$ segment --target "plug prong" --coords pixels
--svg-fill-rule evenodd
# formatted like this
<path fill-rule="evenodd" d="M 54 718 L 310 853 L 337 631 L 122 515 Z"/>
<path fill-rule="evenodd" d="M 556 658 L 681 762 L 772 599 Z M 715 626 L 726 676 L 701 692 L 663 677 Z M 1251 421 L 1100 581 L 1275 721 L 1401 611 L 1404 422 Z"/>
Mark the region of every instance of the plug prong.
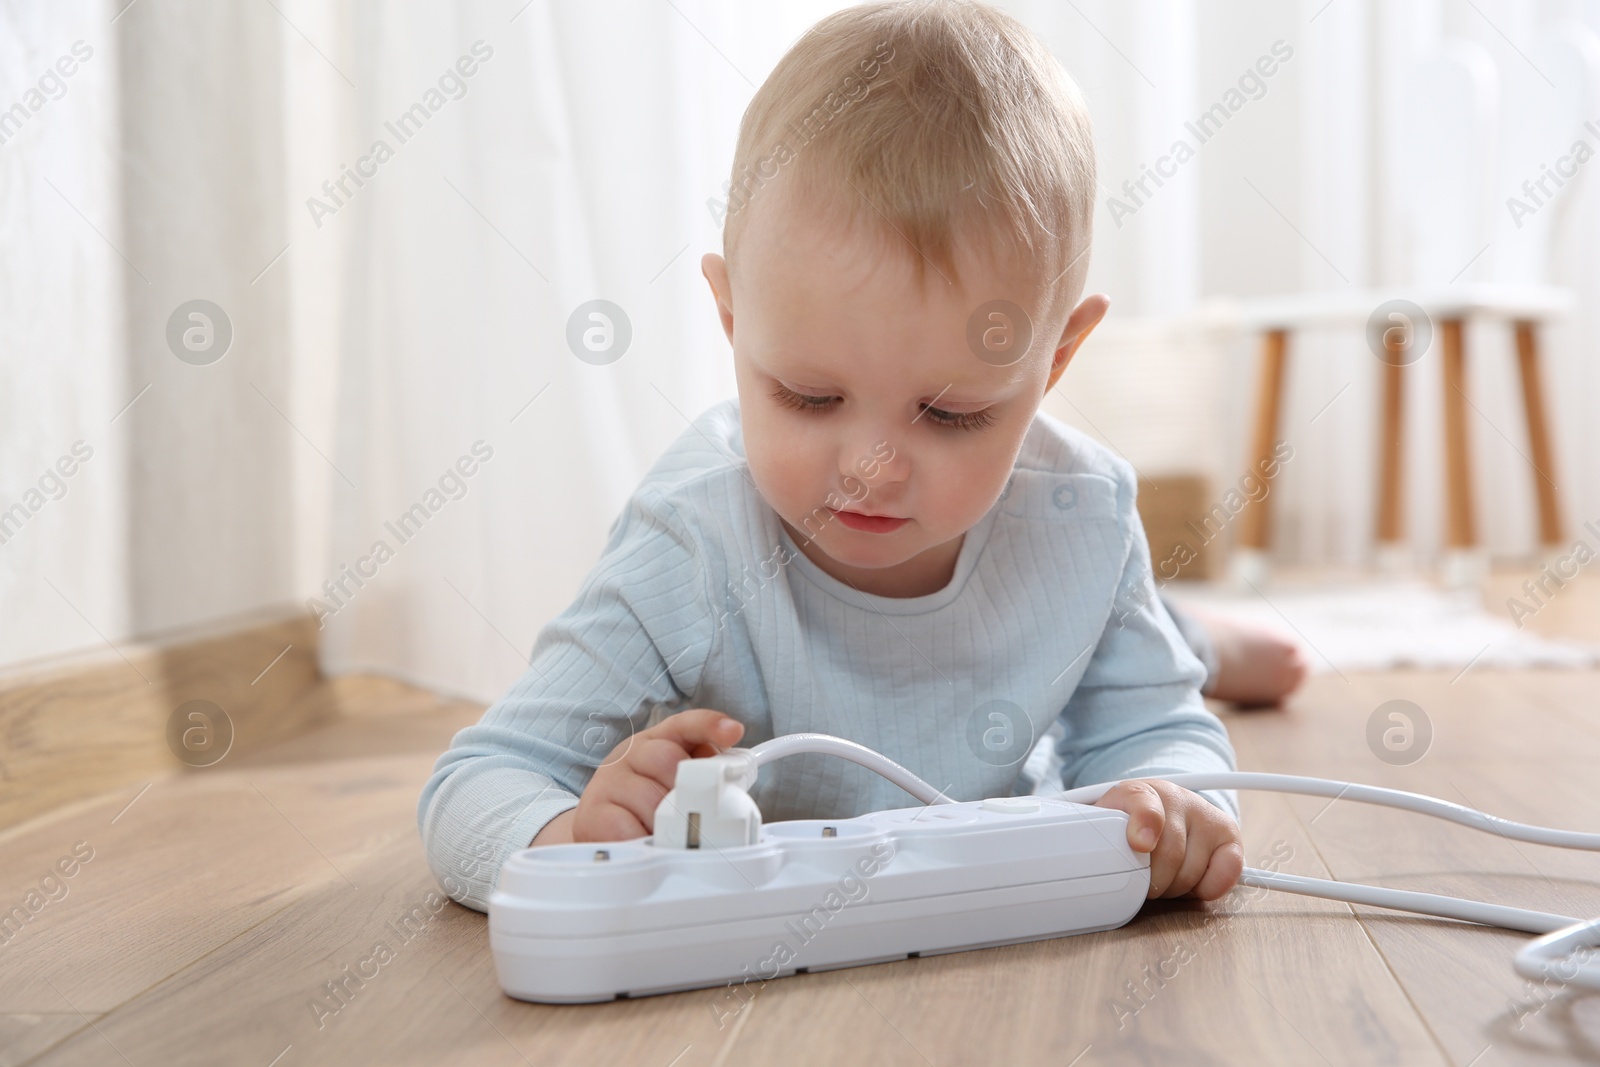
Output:
<path fill-rule="evenodd" d="M 689 812 L 687 818 L 687 840 L 686 847 L 690 849 L 698 849 L 700 845 L 700 828 L 701 812 Z"/>

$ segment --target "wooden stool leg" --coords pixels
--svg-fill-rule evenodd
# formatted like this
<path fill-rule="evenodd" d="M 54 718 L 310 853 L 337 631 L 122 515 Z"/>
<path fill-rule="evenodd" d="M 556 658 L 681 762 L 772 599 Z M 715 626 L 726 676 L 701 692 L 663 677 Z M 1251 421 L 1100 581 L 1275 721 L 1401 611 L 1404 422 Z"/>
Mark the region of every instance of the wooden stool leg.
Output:
<path fill-rule="evenodd" d="M 1404 517 L 1402 509 L 1403 471 L 1402 444 L 1402 424 L 1404 401 L 1404 366 L 1398 362 L 1401 351 L 1400 347 L 1390 347 L 1391 360 L 1384 363 L 1379 460 L 1379 496 L 1376 517 L 1376 540 L 1380 546 L 1396 545 L 1404 535 Z"/>
<path fill-rule="evenodd" d="M 1557 546 L 1563 541 L 1563 535 L 1557 487 L 1554 482 L 1554 462 L 1549 436 L 1540 372 L 1536 330 L 1534 322 L 1523 320 L 1515 322 L 1516 344 L 1527 427 L 1535 474 L 1541 542 L 1546 546 Z"/>
<path fill-rule="evenodd" d="M 1252 452 L 1253 472 L 1270 483 L 1265 472 L 1274 468 L 1274 450 L 1281 410 L 1287 340 L 1287 332 L 1283 329 L 1271 329 L 1264 334 L 1263 339 Z M 1240 521 L 1238 546 L 1242 549 L 1264 551 L 1269 543 L 1270 485 L 1269 492 L 1244 509 Z"/>
<path fill-rule="evenodd" d="M 1441 324 L 1443 375 L 1443 410 L 1447 500 L 1447 546 L 1452 549 L 1472 549 L 1477 542 L 1474 518 L 1466 410 L 1463 337 L 1462 319 L 1446 319 Z"/>

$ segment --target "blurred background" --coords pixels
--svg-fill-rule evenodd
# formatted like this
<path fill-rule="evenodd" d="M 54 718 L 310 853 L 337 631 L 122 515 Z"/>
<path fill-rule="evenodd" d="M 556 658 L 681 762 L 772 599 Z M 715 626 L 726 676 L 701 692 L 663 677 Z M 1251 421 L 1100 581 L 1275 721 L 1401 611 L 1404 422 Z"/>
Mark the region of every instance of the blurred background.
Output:
<path fill-rule="evenodd" d="M 0 668 L 28 669 L 72 657 L 128 658 L 135 647 L 299 617 L 325 674 L 376 673 L 483 702 L 522 671 L 539 628 L 569 602 L 637 479 L 697 413 L 734 392 L 730 358 L 698 262 L 720 246 L 720 217 L 738 121 L 753 91 L 799 32 L 840 4 L 804 2 L 477 0 L 405 4 L 280 0 L 3 0 L 0 25 Z M 1110 294 L 1112 311 L 1044 406 L 1132 461 L 1158 565 L 1186 542 L 1193 558 L 1158 577 L 1176 595 L 1230 602 L 1298 632 L 1322 669 L 1371 657 L 1375 619 L 1439 641 L 1373 662 L 1593 662 L 1583 645 L 1534 641 L 1512 599 L 1547 623 L 1600 541 L 1600 374 L 1595 367 L 1600 126 L 1600 4 L 1498 0 L 1051 1 L 1002 3 L 1044 39 L 1083 89 L 1095 124 L 1100 185 L 1089 289 Z M 1256 474 L 1263 445 L 1288 447 L 1270 484 Z M 580 340 L 593 322 L 606 334 L 601 356 Z M 1547 563 L 1565 576 L 1524 593 Z M 1480 629 L 1442 637 L 1448 620 Z"/>

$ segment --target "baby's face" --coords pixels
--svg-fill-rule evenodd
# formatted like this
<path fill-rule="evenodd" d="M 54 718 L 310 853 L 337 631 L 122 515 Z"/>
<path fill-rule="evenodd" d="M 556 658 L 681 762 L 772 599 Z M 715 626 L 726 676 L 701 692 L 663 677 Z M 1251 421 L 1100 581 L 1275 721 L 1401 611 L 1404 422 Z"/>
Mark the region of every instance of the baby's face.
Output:
<path fill-rule="evenodd" d="M 988 512 L 1005 485 L 1041 398 L 1106 307 L 1105 297 L 1091 297 L 1072 313 L 1044 305 L 1033 277 L 1008 277 L 960 258 L 964 285 L 952 285 L 929 263 L 921 287 L 913 272 L 914 248 L 898 236 L 888 245 L 876 234 L 786 213 L 776 197 L 747 221 L 731 283 L 722 257 L 710 253 L 703 262 L 734 351 L 744 442 L 752 479 L 797 544 L 821 569 L 866 591 L 892 596 L 924 595 L 947 585 L 964 533 Z M 1023 309 L 1032 325 L 1033 341 L 1026 355 L 981 358 L 969 343 L 969 321 L 982 304 L 1003 299 Z"/>

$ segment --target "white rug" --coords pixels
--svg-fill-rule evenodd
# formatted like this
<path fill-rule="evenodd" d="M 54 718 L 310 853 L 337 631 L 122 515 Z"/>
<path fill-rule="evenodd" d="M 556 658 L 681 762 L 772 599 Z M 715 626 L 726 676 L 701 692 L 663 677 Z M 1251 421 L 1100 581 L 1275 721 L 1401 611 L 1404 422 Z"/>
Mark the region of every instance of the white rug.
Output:
<path fill-rule="evenodd" d="M 1426 669 L 1584 667 L 1600 666 L 1600 646 L 1542 637 L 1487 612 L 1474 592 L 1452 592 L 1415 581 L 1310 588 L 1268 587 L 1242 593 L 1204 587 L 1182 588 L 1173 582 L 1162 589 L 1162 595 L 1180 605 L 1190 603 L 1274 628 L 1298 640 L 1313 671 L 1377 670 L 1402 667 Z"/>

